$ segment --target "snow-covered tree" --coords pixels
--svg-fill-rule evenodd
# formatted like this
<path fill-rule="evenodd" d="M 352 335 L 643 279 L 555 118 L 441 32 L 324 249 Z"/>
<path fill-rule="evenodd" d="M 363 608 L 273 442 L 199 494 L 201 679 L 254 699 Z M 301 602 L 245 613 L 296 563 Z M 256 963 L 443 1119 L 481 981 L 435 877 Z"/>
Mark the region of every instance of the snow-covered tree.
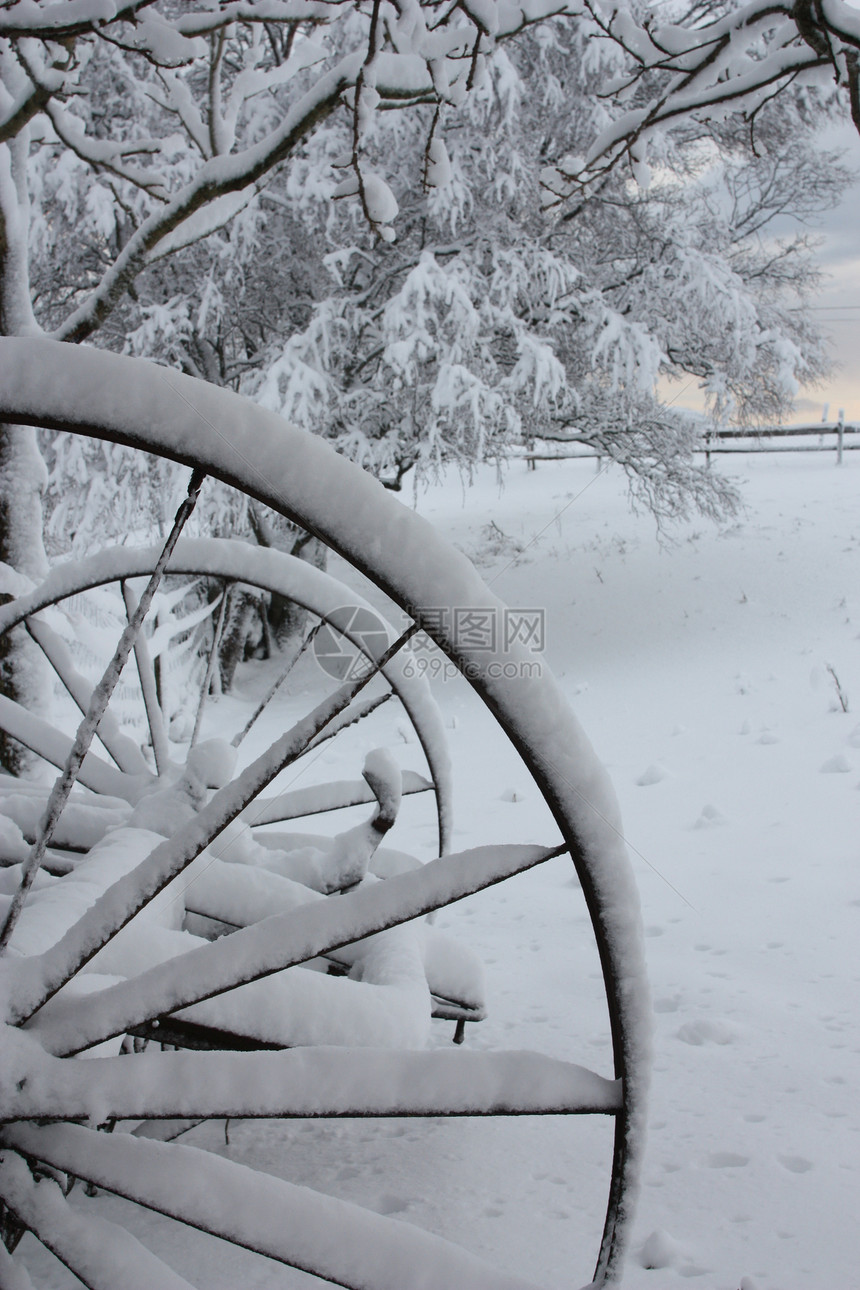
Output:
<path fill-rule="evenodd" d="M 150 273 L 139 280 L 139 303 L 128 311 L 122 344 L 239 388 L 312 431 L 323 434 L 395 488 L 409 470 L 454 460 L 464 468 L 535 438 L 584 441 L 628 470 L 633 490 L 662 518 L 695 506 L 714 514 L 733 499 L 721 476 L 694 463 L 700 429 L 655 394 L 659 375 L 693 375 L 702 385 L 715 415 L 753 423 L 782 415 L 801 381 L 812 382 L 827 365 L 821 338 L 800 305 L 816 279 L 803 237 L 774 241 L 766 233 L 772 217 L 788 212 L 805 221 L 836 201 L 847 176 L 788 97 L 771 104 L 759 124 L 757 150 L 736 126 L 702 129 L 665 140 L 660 172 L 648 192 L 613 172 L 573 210 L 552 211 L 560 171 L 546 165 L 584 147 L 601 124 L 600 88 L 621 61 L 611 44 L 590 42 L 578 24 L 560 19 L 497 51 L 482 82 L 456 115 L 432 107 L 378 117 L 368 147 L 398 206 L 396 243 L 376 237 L 355 209 L 336 212 L 330 201 L 339 177 L 329 161 L 349 158 L 351 118 L 335 112 L 309 147 L 301 167 L 270 188 L 254 219 L 190 253 L 178 278 Z M 408 165 L 424 149 L 423 192 Z"/>
<path fill-rule="evenodd" d="M 860 132 L 860 18 L 855 7 L 844 0 L 757 0 L 733 5 L 729 0 L 693 0 L 664 21 L 646 4 L 617 5 L 603 0 L 582 0 L 581 12 L 589 14 L 599 32 L 624 54 L 618 75 L 602 89 L 606 110 L 602 129 L 564 169 L 574 191 L 583 183 L 593 183 L 624 158 L 641 178 L 646 177 L 648 152 L 656 147 L 658 157 L 665 127 L 744 119 L 753 139 L 761 116 L 773 99 L 788 89 L 799 91 L 800 108 L 820 118 L 824 100 L 836 98 L 848 107 L 855 126 Z"/>

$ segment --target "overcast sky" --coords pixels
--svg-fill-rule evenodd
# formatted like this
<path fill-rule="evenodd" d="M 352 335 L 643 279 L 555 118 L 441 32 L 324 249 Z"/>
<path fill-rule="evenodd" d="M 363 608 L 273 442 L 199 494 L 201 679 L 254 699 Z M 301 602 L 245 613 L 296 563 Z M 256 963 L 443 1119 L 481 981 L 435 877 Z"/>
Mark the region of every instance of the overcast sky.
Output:
<path fill-rule="evenodd" d="M 819 320 L 830 338 L 836 367 L 833 376 L 819 388 L 801 390 L 790 422 L 821 421 L 827 404 L 829 420 L 837 420 L 840 409 L 844 409 L 846 419 L 860 422 L 860 136 L 849 123 L 824 142 L 827 149 L 842 148 L 845 165 L 857 171 L 858 181 L 848 190 L 842 203 L 819 225 L 808 230 L 821 242 L 818 261 L 825 275 L 821 290 L 812 303 Z M 679 382 L 665 382 L 663 394 L 680 406 L 700 410 L 703 406 L 695 378 Z M 795 222 L 781 221 L 771 229 L 782 236 L 798 229 Z"/>
<path fill-rule="evenodd" d="M 830 216 L 820 232 L 824 240 L 820 255 L 822 267 L 829 276 L 820 297 L 815 301 L 816 311 L 832 338 L 839 369 L 823 390 L 805 391 L 797 404 L 797 420 L 821 416 L 823 403 L 830 402 L 830 416 L 835 419 L 840 408 L 844 408 L 847 419 L 860 420 L 860 180 L 846 194 L 845 200 Z M 845 147 L 845 162 L 860 174 L 860 135 L 850 126 L 839 134 L 837 146 Z"/>

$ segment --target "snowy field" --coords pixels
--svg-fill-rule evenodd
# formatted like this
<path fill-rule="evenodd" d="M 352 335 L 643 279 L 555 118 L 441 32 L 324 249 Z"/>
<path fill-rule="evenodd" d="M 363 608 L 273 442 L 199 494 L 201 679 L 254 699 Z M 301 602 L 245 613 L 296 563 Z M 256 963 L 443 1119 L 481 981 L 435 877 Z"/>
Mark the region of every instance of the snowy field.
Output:
<path fill-rule="evenodd" d="M 742 458 L 747 513 L 721 531 L 696 522 L 676 532 L 673 546 L 660 548 L 648 516 L 630 516 L 615 473 L 595 478 L 593 463 L 568 463 L 509 473 L 505 492 L 472 491 L 462 512 L 437 493 L 421 507 L 467 549 L 481 551 L 483 525 L 491 520 L 512 539 L 511 548 L 483 566 L 506 602 L 547 606 L 547 656 L 615 781 L 642 898 L 655 1017 L 655 1065 L 648 1161 L 627 1285 L 661 1287 L 689 1277 L 717 1290 L 793 1290 L 860 1287 L 858 1153 L 860 844 L 860 623 L 857 612 L 860 547 L 859 461 L 850 456 L 840 471 L 825 455 Z M 599 1040 L 582 1032 L 578 951 L 570 944 L 585 932 L 578 910 L 565 910 L 566 867 L 521 878 L 522 895 L 498 890 L 457 915 L 484 956 L 495 958 L 493 1037 L 531 1044 L 555 1051 L 559 1026 L 587 1048 Z M 533 1266 L 549 1285 L 577 1285 L 584 1214 L 600 1182 L 576 1141 L 581 1124 L 553 1126 L 551 1163 L 542 1135 L 529 1162 L 529 1124 L 515 1125 L 516 1159 L 504 1205 L 493 1187 L 475 1202 L 480 1213 L 497 1206 L 506 1255 L 514 1259 L 512 1228 L 523 1235 L 521 1267 Z M 465 795 L 471 759 L 493 760 L 471 743 L 466 719 L 454 734 Z M 523 784 L 523 802 L 496 804 L 519 829 L 534 796 Z M 849 696 L 849 713 L 841 711 L 828 663 Z M 498 770 L 496 799 L 519 784 Z M 638 1254 L 648 1237 L 651 1271 Z M 527 548 L 512 568 L 513 542 Z"/>
<path fill-rule="evenodd" d="M 655 1057 L 648 1158 L 625 1284 L 631 1290 L 689 1284 L 713 1290 L 854 1290 L 860 1286 L 858 1200 L 858 980 L 860 746 L 859 459 L 786 455 L 741 459 L 747 512 L 721 529 L 693 521 L 659 542 L 651 518 L 629 513 L 622 476 L 585 461 L 510 467 L 502 492 L 489 470 L 466 492 L 453 480 L 418 497 L 418 508 L 479 563 L 485 577 L 508 604 L 546 611 L 546 662 L 556 673 L 615 782 L 642 901 L 654 1011 Z M 575 1290 L 589 1280 L 599 1241 L 610 1165 L 611 1123 L 571 1119 L 254 1123 L 196 1128 L 186 1140 L 445 1235 L 541 1285 Z M 608 1032 L 591 932 L 568 859 L 563 858 L 446 910 L 437 923 L 477 951 L 486 967 L 490 1014 L 465 1040 L 473 1048 L 533 1048 L 611 1074 Z M 463 682 L 443 679 L 434 687 L 449 731 L 457 781 L 457 847 L 493 841 L 556 841 L 535 787 Z M 308 1288 L 320 1282 L 131 1211 L 122 1201 L 77 1199 L 129 1224 L 200 1287 Z M 407 766 L 421 767 L 419 752 L 401 714 L 388 704 L 361 727 L 350 752 L 327 744 L 314 774 L 355 774 L 361 752 L 386 742 Z M 433 830 L 426 806 L 413 800 L 390 843 L 430 856 Z M 266 686 L 265 667 L 244 669 L 237 694 L 209 713 L 212 723 L 234 723 Z M 307 700 L 296 691 L 271 706 L 249 757 Z M 41 1284 L 59 1287 L 73 1284 L 49 1255 L 33 1253 Z M 433 1042 L 449 1044 L 452 1024 L 436 1022 Z M 849 699 L 842 712 L 830 664 Z"/>

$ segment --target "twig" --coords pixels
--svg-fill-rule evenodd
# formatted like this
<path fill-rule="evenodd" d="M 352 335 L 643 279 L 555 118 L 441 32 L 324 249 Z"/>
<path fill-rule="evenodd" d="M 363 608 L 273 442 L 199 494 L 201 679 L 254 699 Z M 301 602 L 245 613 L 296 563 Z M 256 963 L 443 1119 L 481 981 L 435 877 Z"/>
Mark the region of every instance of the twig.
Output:
<path fill-rule="evenodd" d="M 849 708 L 849 703 L 848 696 L 842 686 L 839 678 L 832 664 L 826 663 L 826 669 L 833 681 L 838 699 L 843 712 L 848 714 Z"/>

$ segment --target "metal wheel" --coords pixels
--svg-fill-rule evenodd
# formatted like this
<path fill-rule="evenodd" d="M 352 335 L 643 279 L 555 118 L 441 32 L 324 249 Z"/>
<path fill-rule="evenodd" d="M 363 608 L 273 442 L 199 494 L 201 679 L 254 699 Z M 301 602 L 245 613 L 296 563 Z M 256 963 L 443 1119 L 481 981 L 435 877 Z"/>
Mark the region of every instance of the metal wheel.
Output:
<path fill-rule="evenodd" d="M 98 1233 L 46 1175 L 79 1178 L 185 1223 L 345 1286 L 520 1286 L 524 1283 L 421 1231 L 266 1177 L 187 1146 L 93 1131 L 120 1120 L 260 1116 L 603 1114 L 616 1117 L 607 1216 L 593 1280 L 600 1286 L 619 1277 L 641 1150 L 647 1063 L 647 1005 L 637 901 L 611 788 L 550 675 L 533 676 L 516 646 L 476 649 L 452 635 L 439 609 L 458 607 L 497 616 L 502 610 L 469 563 L 372 480 L 319 442 L 228 393 L 142 362 L 44 341 L 0 341 L 0 417 L 95 435 L 176 459 L 231 483 L 315 533 L 384 590 L 463 672 L 521 755 L 559 828 L 544 844 L 489 845 L 440 858 L 380 882 L 361 881 L 334 900 L 295 902 L 212 943 L 198 944 L 129 972 L 136 922 L 151 917 L 172 885 L 187 877 L 284 762 L 313 740 L 355 700 L 362 680 L 348 680 L 234 780 L 227 778 L 161 842 L 141 854 L 108 835 L 97 876 L 98 894 L 63 902 L 60 935 L 49 917 L 31 917 L 32 940 L 18 957 L 7 954 L 9 1050 L 16 1077 L 3 1085 L 1 1187 L 11 1249 L 16 1232 L 29 1228 L 90 1286 L 108 1286 L 132 1256 L 145 1285 L 187 1285 L 121 1229 Z M 368 947 L 424 914 L 563 852 L 571 854 L 591 917 L 605 983 L 615 1067 L 608 1078 L 536 1054 L 340 1050 L 312 1035 L 285 1051 L 171 1053 L 69 1060 L 113 1038 L 148 1032 L 175 1018 L 237 1034 L 236 1018 L 252 1010 L 267 1013 L 292 968 L 338 954 L 374 956 Z M 378 810 L 364 831 L 391 816 L 398 791 L 384 758 L 367 769 Z M 92 992 L 80 973 L 96 957 L 106 975 L 125 937 L 122 979 Z M 378 652 L 384 669 L 403 647 L 404 636 Z M 407 997 L 416 981 L 408 963 L 396 984 Z M 54 886 L 65 896 L 74 873 Z M 297 1041 L 276 1037 L 266 1048 Z M 62 378 L 46 384 L 45 370 Z"/>

